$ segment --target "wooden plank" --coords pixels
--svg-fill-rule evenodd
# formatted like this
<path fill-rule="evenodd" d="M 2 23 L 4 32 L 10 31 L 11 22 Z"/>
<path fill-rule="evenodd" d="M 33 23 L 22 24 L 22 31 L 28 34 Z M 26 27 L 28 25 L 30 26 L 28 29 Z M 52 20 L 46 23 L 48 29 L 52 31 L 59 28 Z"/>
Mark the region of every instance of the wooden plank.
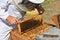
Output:
<path fill-rule="evenodd" d="M 55 23 L 58 28 L 59 28 L 59 27 L 60 21 L 59 23 L 60 19 L 59 21 L 60 18 L 58 16 L 60 15 L 54 15 L 52 18 L 53 22 Z"/>

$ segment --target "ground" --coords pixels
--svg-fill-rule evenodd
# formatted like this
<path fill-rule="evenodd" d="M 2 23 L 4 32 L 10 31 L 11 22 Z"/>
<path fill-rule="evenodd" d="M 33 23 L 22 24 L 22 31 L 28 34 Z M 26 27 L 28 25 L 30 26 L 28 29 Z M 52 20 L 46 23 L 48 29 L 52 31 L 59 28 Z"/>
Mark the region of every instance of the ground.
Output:
<path fill-rule="evenodd" d="M 51 17 L 54 15 L 60 14 L 60 0 L 45 0 L 45 1 L 42 5 L 45 10 L 44 16 L 44 20 L 45 22 L 54 24 Z"/>

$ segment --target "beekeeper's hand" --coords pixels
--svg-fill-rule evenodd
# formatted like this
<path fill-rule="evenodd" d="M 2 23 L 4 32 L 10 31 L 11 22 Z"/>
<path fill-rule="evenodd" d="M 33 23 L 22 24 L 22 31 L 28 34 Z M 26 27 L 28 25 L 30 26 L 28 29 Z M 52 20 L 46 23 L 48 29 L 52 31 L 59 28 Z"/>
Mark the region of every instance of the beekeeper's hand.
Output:
<path fill-rule="evenodd" d="M 18 19 L 12 16 L 8 16 L 6 20 L 11 24 L 17 24 L 18 23 Z"/>

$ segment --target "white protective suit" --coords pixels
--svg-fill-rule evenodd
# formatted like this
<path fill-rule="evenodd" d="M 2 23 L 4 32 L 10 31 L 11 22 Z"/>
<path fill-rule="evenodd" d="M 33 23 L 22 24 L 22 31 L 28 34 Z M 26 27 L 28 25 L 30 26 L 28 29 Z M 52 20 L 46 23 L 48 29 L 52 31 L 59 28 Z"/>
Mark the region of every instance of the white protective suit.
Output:
<path fill-rule="evenodd" d="M 9 32 L 14 28 L 18 26 L 14 25 L 9 26 L 7 20 L 6 22 L 6 18 L 10 15 L 16 17 L 20 16 L 21 19 L 22 17 L 22 16 L 20 12 L 18 12 L 18 9 L 17 11 L 12 2 L 12 1 L 13 0 L 0 0 L 0 40 L 8 40 L 10 35 Z"/>
<path fill-rule="evenodd" d="M 21 20 L 22 18 L 23 20 L 23 16 L 24 14 L 18 11 L 13 4 L 12 0 L 0 0 L 0 40 L 8 40 L 10 35 L 9 33 L 10 33 L 12 29 L 17 28 L 17 26 L 15 25 L 9 25 L 9 24 L 6 19 L 9 15 L 12 16 L 13 16 Z"/>

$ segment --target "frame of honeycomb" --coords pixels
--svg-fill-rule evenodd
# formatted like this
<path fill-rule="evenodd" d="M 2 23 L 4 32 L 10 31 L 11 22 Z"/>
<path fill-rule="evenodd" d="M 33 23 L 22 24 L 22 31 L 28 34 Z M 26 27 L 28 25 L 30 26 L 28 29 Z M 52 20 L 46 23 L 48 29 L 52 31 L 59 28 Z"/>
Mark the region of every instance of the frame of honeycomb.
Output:
<path fill-rule="evenodd" d="M 52 28 L 52 26 L 43 22 L 42 19 L 42 15 L 38 15 L 30 18 L 26 18 L 25 20 L 19 22 L 18 25 L 18 29 L 12 30 L 10 38 L 12 40 L 35 40 L 35 36 L 40 35 L 41 35 L 48 30 Z M 43 23 L 41 23 L 42 20 Z"/>

